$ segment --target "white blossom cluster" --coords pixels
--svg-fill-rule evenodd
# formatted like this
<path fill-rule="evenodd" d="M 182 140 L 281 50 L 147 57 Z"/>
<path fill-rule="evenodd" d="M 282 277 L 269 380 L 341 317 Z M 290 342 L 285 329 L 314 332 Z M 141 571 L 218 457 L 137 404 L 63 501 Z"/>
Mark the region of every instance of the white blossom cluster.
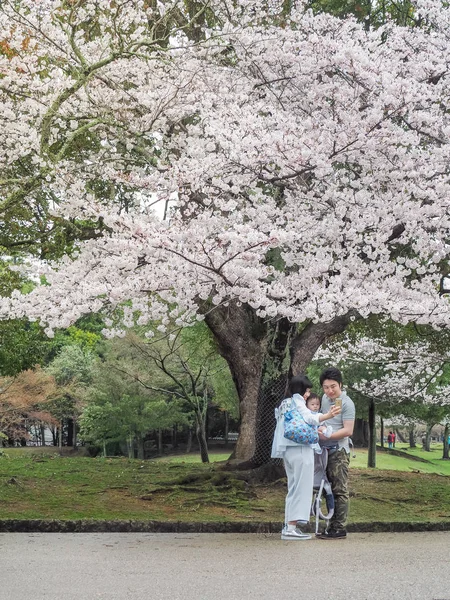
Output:
<path fill-rule="evenodd" d="M 422 1 L 418 9 L 430 19 L 428 27 L 412 29 L 389 24 L 370 32 L 352 19 L 341 20 L 325 14 L 315 16 L 299 2 L 283 25 L 276 18 L 282 3 L 230 2 L 211 2 L 210 9 L 217 19 L 205 19 L 204 36 L 193 40 L 180 23 L 184 2 L 162 2 L 152 11 L 143 0 L 86 2 L 74 12 L 69 2 L 25 0 L 17 4 L 4 2 L 0 11 L 0 37 L 11 51 L 0 55 L 0 154 L 1 205 L 11 204 L 25 188 L 29 204 L 38 192 L 50 195 L 54 214 L 77 219 L 100 219 L 108 231 L 103 237 L 80 243 L 76 254 L 42 266 L 47 282 L 29 294 L 0 299 L 0 318 L 24 316 L 44 322 L 50 335 L 54 327 L 66 327 L 82 315 L 131 301 L 122 326 L 157 319 L 163 328 L 171 318 L 181 325 L 202 317 L 206 309 L 232 300 L 248 304 L 263 319 L 286 317 L 295 322 L 326 321 L 355 309 L 360 315 L 386 314 L 402 324 L 412 320 L 437 326 L 450 325 L 449 301 L 437 295 L 442 265 L 449 260 L 450 200 L 450 9 Z M 177 198 L 169 219 L 163 221 L 150 209 L 155 201 Z M 159 43 L 161 27 L 173 27 L 164 44 Z M 18 165 L 29 165 L 26 176 Z"/>
<path fill-rule="evenodd" d="M 342 368 L 357 363 L 365 364 L 367 375 L 358 381 L 352 383 L 352 387 L 367 397 L 376 400 L 393 402 L 418 401 L 428 404 L 450 405 L 450 385 L 442 382 L 447 380 L 442 378 L 445 367 L 450 364 L 450 349 L 444 352 L 436 350 L 425 337 L 423 340 L 416 339 L 399 343 L 392 347 L 384 337 L 361 337 L 356 341 L 346 335 L 338 342 L 332 342 L 318 351 L 317 358 L 330 359 Z"/>

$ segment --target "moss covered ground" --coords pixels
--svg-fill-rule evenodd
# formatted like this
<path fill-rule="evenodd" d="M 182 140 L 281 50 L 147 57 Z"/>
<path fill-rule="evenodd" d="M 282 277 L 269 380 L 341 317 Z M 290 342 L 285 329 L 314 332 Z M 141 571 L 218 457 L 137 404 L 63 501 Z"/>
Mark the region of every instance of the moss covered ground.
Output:
<path fill-rule="evenodd" d="M 221 453 L 211 454 L 212 463 L 208 465 L 201 464 L 198 455 L 181 455 L 144 461 L 121 458 L 93 458 L 73 456 L 60 456 L 57 452 L 26 449 L 5 449 L 0 457 L 0 519 L 64 519 L 194 521 L 281 521 L 283 513 L 284 498 L 286 491 L 284 478 L 269 484 L 251 484 L 217 468 L 214 461 L 224 461 L 228 455 Z M 377 455 L 377 469 L 366 469 L 367 451 L 357 450 L 351 464 L 350 478 L 351 498 L 351 521 L 357 523 L 377 521 L 388 522 L 401 522 L 449 521 L 450 517 L 450 461 L 442 461 L 437 447 L 434 453 L 427 453 L 430 463 L 418 462 L 381 452 Z"/>

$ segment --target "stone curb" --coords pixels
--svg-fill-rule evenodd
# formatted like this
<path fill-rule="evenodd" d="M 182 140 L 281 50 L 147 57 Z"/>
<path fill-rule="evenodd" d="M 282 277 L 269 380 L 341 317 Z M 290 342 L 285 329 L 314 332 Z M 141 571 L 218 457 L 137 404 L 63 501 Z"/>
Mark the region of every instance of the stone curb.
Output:
<path fill-rule="evenodd" d="M 242 533 L 279 534 L 282 526 L 281 522 L 197 522 L 127 521 L 55 520 L 33 520 L 5 519 L 0 521 L 0 533 L 101 533 L 105 532 L 116 533 L 130 532 L 137 533 Z M 411 532 L 442 531 L 450 531 L 450 521 L 443 521 L 439 522 L 396 522 L 392 523 L 380 522 L 356 523 L 350 524 L 347 529 L 351 533 Z"/>

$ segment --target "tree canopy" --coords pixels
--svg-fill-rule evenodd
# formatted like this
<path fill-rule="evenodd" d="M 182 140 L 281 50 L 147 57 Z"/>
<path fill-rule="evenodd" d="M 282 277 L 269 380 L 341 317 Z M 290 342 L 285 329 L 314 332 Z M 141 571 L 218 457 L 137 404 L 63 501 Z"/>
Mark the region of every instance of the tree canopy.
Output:
<path fill-rule="evenodd" d="M 174 322 L 178 327 L 206 319 L 230 365 L 241 402 L 241 439 L 255 429 L 257 392 L 268 353 L 275 348 L 282 363 L 290 340 L 291 363 L 298 371 L 327 336 L 345 328 L 351 319 L 383 314 L 400 323 L 417 322 L 439 327 L 450 324 L 449 301 L 438 293 L 441 276 L 449 274 L 449 166 L 450 162 L 449 59 L 450 10 L 445 3 L 423 0 L 404 4 L 408 18 L 358 20 L 324 13 L 325 3 L 284 2 L 210 0 L 206 2 L 126 0 L 24 1 L 2 3 L 0 11 L 1 120 L 0 143 L 8 151 L 0 157 L 1 210 L 5 248 L 27 250 L 38 239 L 37 266 L 42 282 L 29 293 L 15 292 L 0 299 L 0 318 L 27 318 L 41 321 L 49 335 L 89 313 L 113 313 L 105 323 L 110 335 L 123 335 L 125 328 L 154 322 L 162 333 Z M 19 247 L 13 247 L 12 234 L 18 229 Z M 118 323 L 113 314 L 118 306 L 123 317 Z M 301 323 L 301 335 L 291 327 Z M 244 455 L 253 451 L 250 441 Z"/>
<path fill-rule="evenodd" d="M 40 318 L 51 327 L 65 327 L 83 314 L 132 299 L 125 321 L 160 318 L 163 327 L 169 311 L 182 322 L 230 299 L 250 305 L 261 318 L 325 321 L 354 309 L 362 315 L 385 312 L 397 321 L 420 320 L 446 325 L 449 317 L 448 302 L 435 293 L 449 254 L 448 174 L 449 154 L 448 8 L 419 2 L 417 10 L 428 18 L 429 27 L 413 29 L 392 24 L 368 31 L 352 19 L 312 13 L 298 3 L 283 22 L 277 16 L 277 3 L 267 10 L 262 3 L 208 3 L 198 9 L 215 11 L 215 22 L 195 21 L 202 30 L 201 40 L 189 36 L 192 20 L 180 4 L 149 8 L 144 1 L 111 4 L 105 0 L 97 3 L 3 3 L 0 19 L 4 40 L 17 54 L 1 56 L 3 119 L 9 119 L 0 140 L 10 151 L 2 158 L 3 210 L 21 198 L 32 205 L 43 192 L 52 197 L 51 213 L 69 218 L 94 222 L 109 233 L 78 244 L 76 254 L 42 266 L 48 284 L 2 302 L 2 314 Z M 152 203 L 172 198 L 177 202 L 169 221 L 162 222 L 152 210 Z M 31 166 L 32 176 L 19 173 L 23 160 Z M 184 15 L 184 24 L 177 25 L 173 15 Z"/>

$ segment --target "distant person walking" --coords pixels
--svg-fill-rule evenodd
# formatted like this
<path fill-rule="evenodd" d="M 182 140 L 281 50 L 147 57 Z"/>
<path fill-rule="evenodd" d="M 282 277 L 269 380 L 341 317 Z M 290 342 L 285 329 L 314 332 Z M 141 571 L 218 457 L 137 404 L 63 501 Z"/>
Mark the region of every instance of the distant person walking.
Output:
<path fill-rule="evenodd" d="M 388 444 L 388 448 L 390 448 L 390 450 L 393 446 L 393 435 L 392 431 L 389 431 L 389 433 L 387 437 Z"/>

